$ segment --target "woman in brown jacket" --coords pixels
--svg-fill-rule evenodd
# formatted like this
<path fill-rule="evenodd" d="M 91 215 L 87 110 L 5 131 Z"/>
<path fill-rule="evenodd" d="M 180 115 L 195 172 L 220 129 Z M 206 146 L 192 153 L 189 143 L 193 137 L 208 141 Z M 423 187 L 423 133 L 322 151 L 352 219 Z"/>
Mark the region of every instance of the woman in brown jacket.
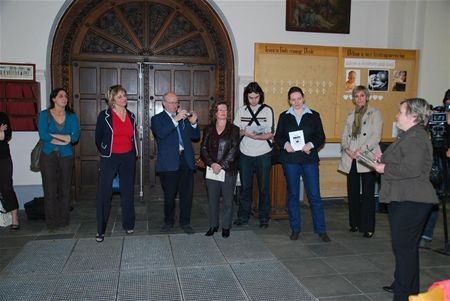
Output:
<path fill-rule="evenodd" d="M 433 151 L 429 136 L 425 127 L 431 112 L 428 104 L 424 99 L 415 98 L 401 101 L 400 110 L 396 117 L 396 125 L 402 131 L 397 140 L 389 146 L 382 156 L 377 156 L 381 163 L 375 163 L 374 167 L 377 172 L 382 174 L 381 181 L 380 202 L 389 203 L 389 215 L 392 243 L 395 259 L 395 265 L 394 284 L 382 288 L 387 291 L 394 291 L 394 301 L 407 301 L 409 295 L 415 295 L 419 293 L 419 243 L 422 231 L 433 204 L 439 203 L 436 193 L 429 179 L 433 158 Z"/>
<path fill-rule="evenodd" d="M 240 129 L 228 121 L 228 105 L 224 102 L 218 102 L 212 107 L 210 115 L 212 122 L 204 129 L 203 138 L 201 144 L 201 157 L 207 166 L 214 175 L 218 175 L 225 172 L 224 181 L 211 179 L 206 179 L 209 209 L 209 219 L 210 227 L 205 236 L 211 236 L 218 231 L 220 216 L 220 196 L 223 195 L 223 210 L 222 233 L 223 238 L 229 237 L 233 213 L 233 199 L 236 182 L 238 161 L 237 158 L 239 152 L 240 136 Z"/>

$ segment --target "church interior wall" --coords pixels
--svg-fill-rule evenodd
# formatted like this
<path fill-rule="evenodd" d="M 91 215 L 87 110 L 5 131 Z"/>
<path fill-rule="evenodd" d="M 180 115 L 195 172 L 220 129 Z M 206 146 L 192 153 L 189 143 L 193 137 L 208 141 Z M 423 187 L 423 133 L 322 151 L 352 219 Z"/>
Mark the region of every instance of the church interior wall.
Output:
<path fill-rule="evenodd" d="M 233 43 L 235 55 L 236 79 L 235 108 L 242 104 L 242 91 L 246 84 L 253 80 L 254 52 L 254 43 L 258 42 L 334 46 L 351 46 L 356 47 L 420 49 L 420 58 L 418 96 L 425 98 L 434 105 L 441 103 L 443 92 L 450 87 L 450 1 L 444 0 L 429 1 L 425 0 L 352 0 L 350 34 L 335 34 L 285 31 L 285 0 L 208 0 L 223 18 Z M 42 108 L 46 107 L 50 88 L 49 57 L 51 41 L 54 29 L 64 9 L 70 4 L 71 0 L 1 0 L 0 5 L 0 62 L 36 63 L 37 79 L 41 83 Z M 14 182 L 16 186 L 34 186 L 39 187 L 41 183 L 40 174 L 29 172 L 29 153 L 38 139 L 37 132 L 15 132 L 11 143 L 14 165 Z M 329 144 L 321 152 L 321 156 L 336 156 L 339 148 L 337 144 Z"/>

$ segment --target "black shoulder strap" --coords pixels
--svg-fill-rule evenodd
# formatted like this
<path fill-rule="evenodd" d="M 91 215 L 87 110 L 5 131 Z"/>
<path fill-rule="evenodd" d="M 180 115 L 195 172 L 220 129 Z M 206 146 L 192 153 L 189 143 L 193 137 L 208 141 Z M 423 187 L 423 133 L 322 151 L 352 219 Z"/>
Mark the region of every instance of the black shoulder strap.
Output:
<path fill-rule="evenodd" d="M 252 117 L 248 124 L 249 126 L 254 122 L 259 126 L 260 124 L 258 120 L 257 121 L 257 116 L 262 110 L 266 105 L 265 104 L 261 104 L 257 111 L 254 113 L 251 109 L 249 105 L 247 105 L 247 108 Z"/>
<path fill-rule="evenodd" d="M 249 121 L 248 126 L 250 126 L 254 121 L 256 124 L 256 125 L 260 126 L 260 124 L 258 120 L 257 121 L 257 116 L 266 106 L 265 104 L 261 104 L 257 111 L 255 112 L 252 111 L 249 105 L 247 105 L 247 108 L 252 117 L 253 118 Z M 273 145 L 271 141 L 270 140 L 266 140 L 268 143 L 269 147 L 273 148 L 272 147 Z M 241 138 L 242 141 L 243 137 L 243 135 Z M 273 112 L 272 113 L 273 115 Z"/>

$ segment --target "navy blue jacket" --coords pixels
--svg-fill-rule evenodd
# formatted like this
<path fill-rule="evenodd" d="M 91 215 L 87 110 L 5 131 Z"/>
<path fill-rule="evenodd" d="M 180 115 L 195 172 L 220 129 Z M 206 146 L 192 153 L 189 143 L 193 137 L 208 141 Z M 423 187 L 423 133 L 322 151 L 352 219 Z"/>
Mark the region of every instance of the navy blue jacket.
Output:
<path fill-rule="evenodd" d="M 286 111 L 280 114 L 277 127 L 276 129 L 275 140 L 280 149 L 280 156 L 279 161 L 282 163 L 298 163 L 302 164 L 315 163 L 319 162 L 318 150 L 324 145 L 325 140 L 325 136 L 320 116 L 318 112 L 311 110 L 312 114 L 308 113 L 304 114 L 299 125 L 297 124 L 296 117 Z M 284 148 L 285 143 L 290 141 L 289 136 L 289 132 L 299 130 L 303 130 L 305 143 L 312 142 L 314 146 L 309 155 L 301 151 L 297 151 L 293 153 L 288 153 Z"/>
<path fill-rule="evenodd" d="M 151 120 L 151 128 L 157 143 L 157 152 L 156 171 L 160 172 L 177 171 L 179 167 L 179 162 L 180 158 L 179 153 L 179 140 L 177 131 L 171 117 L 167 113 L 165 110 L 153 116 Z M 200 131 L 198 125 L 194 128 L 187 118 L 179 121 L 179 128 L 183 141 L 185 157 L 190 169 L 194 170 L 196 169 L 194 159 L 194 155 L 192 145 L 192 141 L 198 141 L 200 138 Z"/>
<path fill-rule="evenodd" d="M 108 109 L 103 111 L 99 114 L 96 125 L 95 137 L 95 141 L 99 152 L 101 157 L 110 157 L 112 152 L 113 134 L 112 109 Z M 132 139 L 133 147 L 133 151 L 137 157 L 138 151 L 136 137 L 138 137 L 136 127 L 136 117 L 131 111 L 127 110 L 127 113 L 132 123 L 134 130 L 134 134 Z"/>

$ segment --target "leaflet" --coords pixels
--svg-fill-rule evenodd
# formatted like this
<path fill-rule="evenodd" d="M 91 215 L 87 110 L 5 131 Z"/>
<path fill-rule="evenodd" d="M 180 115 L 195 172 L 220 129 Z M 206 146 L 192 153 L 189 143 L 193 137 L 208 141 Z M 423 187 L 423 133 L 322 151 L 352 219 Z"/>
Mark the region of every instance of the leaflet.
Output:
<path fill-rule="evenodd" d="M 299 130 L 297 131 L 289 132 L 290 143 L 294 150 L 297 151 L 301 151 L 303 148 L 305 144 L 304 135 L 303 130 Z"/>
<path fill-rule="evenodd" d="M 223 169 L 217 174 L 214 173 L 212 168 L 209 166 L 207 166 L 206 169 L 206 179 L 210 179 L 212 180 L 224 182 L 225 180 L 225 172 Z"/>
<path fill-rule="evenodd" d="M 260 135 L 265 133 L 266 132 L 266 128 L 267 127 L 259 125 L 261 126 L 246 126 L 245 128 L 245 132 L 250 133 L 255 133 L 256 135 Z"/>

